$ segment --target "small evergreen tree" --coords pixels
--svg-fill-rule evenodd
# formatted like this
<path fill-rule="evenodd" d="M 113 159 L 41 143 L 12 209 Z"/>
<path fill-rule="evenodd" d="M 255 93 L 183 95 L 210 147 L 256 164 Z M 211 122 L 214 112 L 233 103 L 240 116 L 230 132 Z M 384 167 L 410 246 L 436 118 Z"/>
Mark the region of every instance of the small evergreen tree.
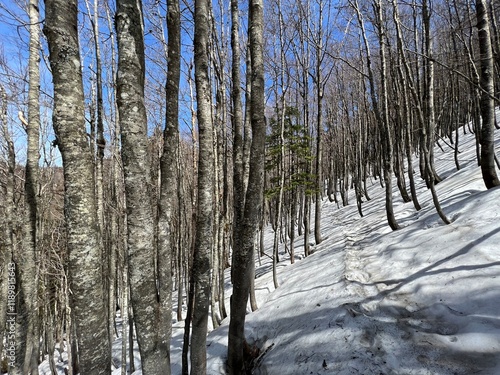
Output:
<path fill-rule="evenodd" d="M 285 108 L 284 129 L 284 149 L 285 159 L 282 163 L 281 154 L 279 114 L 270 120 L 271 131 L 267 138 L 267 144 L 266 171 L 269 177 L 265 195 L 267 199 L 273 199 L 279 191 L 279 169 L 282 164 L 285 170 L 285 182 L 284 191 L 289 195 L 301 190 L 307 195 L 311 195 L 315 193 L 317 188 L 314 181 L 315 175 L 308 172 L 306 166 L 312 161 L 311 138 L 305 127 L 300 121 L 300 115 L 299 110 L 295 107 L 289 106 Z"/>

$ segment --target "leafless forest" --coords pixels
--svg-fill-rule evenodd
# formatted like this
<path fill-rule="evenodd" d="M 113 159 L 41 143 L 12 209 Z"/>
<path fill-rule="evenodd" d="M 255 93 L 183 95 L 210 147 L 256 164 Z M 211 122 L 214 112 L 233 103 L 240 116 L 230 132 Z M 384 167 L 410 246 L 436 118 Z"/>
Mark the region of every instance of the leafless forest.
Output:
<path fill-rule="evenodd" d="M 170 345 L 172 319 L 185 320 L 183 373 L 206 374 L 206 338 L 209 319 L 216 328 L 229 312 L 228 374 L 249 374 L 258 349 L 247 344 L 244 334 L 246 307 L 258 308 L 252 296 L 256 256 L 272 257 L 274 266 L 279 262 L 278 245 L 284 243 L 293 263 L 296 254 L 310 256 L 310 244 L 322 242 L 320 201 L 327 199 L 339 206 L 356 205 L 360 216 L 368 196 L 365 182 L 375 178 L 385 190 L 387 225 L 397 231 L 400 226 L 392 210 L 395 193 L 421 210 L 414 181 L 424 179 L 441 220 L 449 223 L 434 186 L 442 180 L 434 169 L 433 144 L 454 151 L 457 169 L 461 133 L 475 133 L 477 159 L 487 189 L 500 185 L 493 140 L 495 106 L 500 105 L 500 3 L 494 0 L 155 0 L 0 0 L 0 232 L 0 372 L 37 375 L 39 362 L 60 347 L 69 354 L 67 374 L 111 374 L 111 343 L 122 334 L 122 374 L 131 355 L 131 341 L 138 339 L 143 375 L 170 374 Z M 263 253 L 260 236 L 268 224 L 274 229 L 274 252 Z M 224 304 L 224 277 L 230 269 L 233 291 L 230 307 Z M 293 248 L 297 237 L 303 237 L 303 247 Z M 348 190 L 355 191 L 356 202 L 348 201 Z M 49 355 L 52 372 L 56 374 L 53 356 Z"/>

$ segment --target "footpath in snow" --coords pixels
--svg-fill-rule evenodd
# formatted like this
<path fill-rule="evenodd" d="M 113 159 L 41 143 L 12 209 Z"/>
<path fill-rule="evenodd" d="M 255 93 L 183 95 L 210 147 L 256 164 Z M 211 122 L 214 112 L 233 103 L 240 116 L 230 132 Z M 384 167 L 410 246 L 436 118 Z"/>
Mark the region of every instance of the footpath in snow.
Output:
<path fill-rule="evenodd" d="M 353 196 L 349 206 L 339 208 L 325 199 L 322 208 L 322 244 L 312 247 L 314 254 L 302 259 L 302 236 L 298 237 L 295 245 L 297 260 L 292 266 L 282 246 L 278 270 L 279 288 L 274 290 L 270 260 L 264 256 L 257 264 L 256 292 L 260 309 L 247 315 L 246 338 L 265 351 L 253 373 L 263 375 L 353 374 L 374 375 L 468 375 L 473 374 L 500 375 L 500 187 L 486 191 L 475 158 L 474 136 L 461 132 L 459 157 L 461 170 L 456 172 L 452 150 L 445 145 L 435 150 L 437 172 L 446 179 L 435 186 L 444 211 L 453 223 L 444 225 L 436 213 L 429 193 L 419 178 L 418 197 L 423 209 L 417 212 L 411 203 L 403 203 L 395 190 L 395 214 L 402 229 L 392 232 L 386 223 L 384 193 L 378 181 L 372 179 L 369 191 L 371 200 L 363 203 L 364 217 L 360 217 Z M 208 375 L 225 374 L 227 348 L 228 318 L 221 327 L 211 332 L 207 337 Z M 171 352 L 172 374 L 181 374 L 183 322 L 174 322 Z M 268 227 L 265 237 L 266 254 L 272 253 L 273 234 Z M 113 343 L 113 357 L 119 366 L 121 338 Z M 62 374 L 67 355 L 56 352 L 58 371 Z M 51 374 L 46 360 L 40 367 L 40 374 Z M 139 352 L 135 349 L 136 375 L 140 375 Z M 226 306 L 229 309 L 230 283 L 227 279 Z M 122 373 L 118 367 L 112 374 Z"/>
<path fill-rule="evenodd" d="M 392 232 L 386 223 L 384 193 L 378 181 L 373 180 L 369 191 L 371 200 L 363 204 L 364 218 L 359 217 L 354 199 L 349 206 L 338 209 L 335 204 L 324 201 L 322 218 L 324 242 L 314 248 L 314 254 L 291 265 L 283 252 L 278 271 L 280 287 L 274 291 L 269 264 L 264 264 L 257 271 L 256 285 L 259 301 L 259 310 L 247 315 L 246 336 L 264 350 L 269 348 L 254 374 L 367 374 L 500 374 L 500 189 L 486 190 L 476 163 L 473 137 L 462 135 L 459 158 L 462 169 L 456 172 L 451 148 L 435 149 L 437 172 L 446 179 L 436 186 L 443 209 L 452 221 L 450 225 L 443 224 L 436 212 L 424 183 L 419 181 L 419 200 L 423 208 L 418 213 L 411 203 L 402 203 L 395 190 L 395 212 L 402 229 Z M 224 374 L 227 345 L 227 320 L 222 327 L 210 333 L 208 338 L 209 374 Z M 266 236 L 266 249 L 270 254 L 272 247 L 272 234 L 269 230 Z M 301 254 L 301 236 L 296 241 L 296 253 Z"/>

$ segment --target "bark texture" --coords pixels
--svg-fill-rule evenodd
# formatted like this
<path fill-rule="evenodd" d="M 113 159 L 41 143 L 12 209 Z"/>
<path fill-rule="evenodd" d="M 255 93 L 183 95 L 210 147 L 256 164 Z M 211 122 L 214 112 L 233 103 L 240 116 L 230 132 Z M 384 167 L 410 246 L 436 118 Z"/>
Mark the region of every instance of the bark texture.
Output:
<path fill-rule="evenodd" d="M 239 28 L 239 0 L 231 0 L 231 39 L 232 61 L 232 87 L 231 91 L 232 107 L 233 148 L 233 206 L 234 210 L 233 243 L 238 234 L 237 224 L 241 223 L 241 219 L 243 215 L 245 195 L 243 148 L 243 112 L 241 98 L 241 90 L 240 86 L 241 82 L 240 61 Z"/>
<path fill-rule="evenodd" d="M 98 244 L 98 234 L 92 162 L 93 156 L 90 150 L 85 127 L 83 86 L 81 73 L 77 25 L 78 5 L 76 0 L 45 0 L 46 22 L 44 30 L 48 40 L 54 87 L 53 125 L 63 160 L 65 195 L 65 215 L 67 230 L 67 244 L 69 256 L 69 275 L 71 292 L 71 303 L 78 344 L 78 354 L 81 374 L 110 374 L 111 355 L 109 348 L 106 314 L 103 295 L 100 246 Z"/>
<path fill-rule="evenodd" d="M 213 195 L 214 161 L 213 126 L 211 107 L 211 91 L 208 67 L 209 19 L 211 4 L 208 0 L 195 0 L 195 18 L 194 51 L 195 77 L 197 104 L 197 114 L 199 134 L 198 179 L 197 216 L 192 276 L 194 283 L 194 298 L 191 347 L 191 374 L 206 374 L 206 339 L 210 297 L 210 263 L 213 246 Z"/>
<path fill-rule="evenodd" d="M 236 238 L 234 246 L 235 253 L 233 268 L 233 294 L 231 300 L 231 312 L 229 332 L 228 355 L 228 366 L 229 374 L 245 374 L 244 348 L 245 340 L 244 331 L 246 310 L 251 281 L 251 265 L 253 254 L 255 236 L 257 232 L 262 208 L 264 177 L 264 163 L 266 128 L 265 117 L 264 82 L 263 41 L 263 0 L 252 0 L 250 4 L 249 21 L 249 38 L 252 68 L 250 114 L 251 114 L 252 138 L 248 185 L 246 196 L 242 227 L 242 231 Z"/>
<path fill-rule="evenodd" d="M 495 168 L 495 159 L 494 139 L 495 121 L 494 88 L 494 80 L 493 78 L 494 72 L 492 48 L 490 36 L 488 14 L 485 0 L 477 0 L 476 5 L 477 23 L 481 64 L 480 84 L 482 89 L 481 98 L 481 108 L 482 124 L 480 140 L 481 146 L 481 153 L 480 164 L 484 182 L 488 189 L 500 185 L 500 181 Z"/>
<path fill-rule="evenodd" d="M 154 220 L 151 199 L 150 155 L 148 151 L 147 118 L 144 100 L 145 63 L 144 28 L 141 0 L 117 0 L 116 24 L 118 47 L 117 100 L 119 113 L 122 141 L 121 153 L 123 164 L 127 214 L 127 236 L 130 295 L 142 364 L 142 370 L 145 375 L 161 374 L 169 366 L 169 341 L 164 339 L 164 328 L 159 326 L 160 301 L 154 262 L 155 251 Z"/>
<path fill-rule="evenodd" d="M 181 38 L 180 29 L 181 25 L 179 0 L 169 0 L 167 4 L 168 52 L 168 67 L 166 89 L 166 122 L 163 140 L 163 151 L 160 163 L 161 173 L 161 186 L 159 207 L 158 256 L 158 275 L 160 306 L 160 325 L 164 331 L 163 344 L 169 352 L 170 346 L 172 318 L 172 307 L 171 303 L 172 297 L 172 253 L 176 248 L 172 228 L 172 221 L 176 206 L 179 177 L 177 173 L 179 142 L 179 132 L 178 125 L 179 103 L 180 61 Z M 167 367 L 163 370 L 165 374 L 170 374 L 170 359 Z"/>
<path fill-rule="evenodd" d="M 37 293 L 39 276 L 37 266 L 37 197 L 39 150 L 40 105 L 39 101 L 40 93 L 40 74 L 39 70 L 40 52 L 40 42 L 38 0 L 30 0 L 28 10 L 30 21 L 29 59 L 28 72 L 29 76 L 28 107 L 28 120 L 25 125 L 27 136 L 27 153 L 25 183 L 24 187 L 26 212 L 24 222 L 24 233 L 22 250 L 18 255 L 16 261 L 19 266 L 19 277 L 23 306 L 20 312 L 22 316 L 18 316 L 22 322 L 21 335 L 21 342 L 25 342 L 25 351 L 20 368 L 25 373 L 38 374 L 39 334 L 38 323 L 38 298 Z"/>

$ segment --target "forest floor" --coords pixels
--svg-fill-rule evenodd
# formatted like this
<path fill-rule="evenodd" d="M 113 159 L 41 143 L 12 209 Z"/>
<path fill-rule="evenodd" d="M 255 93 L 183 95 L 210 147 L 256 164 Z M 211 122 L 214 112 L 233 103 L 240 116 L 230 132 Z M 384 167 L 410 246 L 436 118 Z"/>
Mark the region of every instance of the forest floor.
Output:
<path fill-rule="evenodd" d="M 444 179 L 436 188 L 443 210 L 452 223 L 445 225 L 436 213 L 430 193 L 416 173 L 419 201 L 423 208 L 417 212 L 411 203 L 404 203 L 395 189 L 394 209 L 401 230 L 392 231 L 386 223 L 384 191 L 378 180 L 368 181 L 370 200 L 363 203 L 363 218 L 358 213 L 354 197 L 350 195 L 350 205 L 341 208 L 324 198 L 322 209 L 322 244 L 312 246 L 314 254 L 303 258 L 303 236 L 298 237 L 295 244 L 295 263 L 291 264 L 283 244 L 280 248 L 281 261 L 278 265 L 279 288 L 274 290 L 270 257 L 262 257 L 257 263 L 256 291 L 259 309 L 247 315 L 246 335 L 249 342 L 261 348 L 262 355 L 253 373 L 262 375 L 353 374 L 416 374 L 481 374 L 492 375 L 500 373 L 500 187 L 486 191 L 476 159 L 474 136 L 460 130 L 459 153 L 460 171 L 456 170 L 452 149 L 443 140 L 435 149 L 436 171 Z M 209 375 L 224 374 L 227 351 L 228 318 L 220 327 L 210 332 L 207 341 Z M 172 343 L 172 374 L 180 374 L 183 322 L 175 322 Z M 273 232 L 267 227 L 265 237 L 266 254 L 272 253 Z M 115 359 L 120 360 L 120 339 L 114 343 Z M 227 282 L 226 307 L 229 309 L 230 283 Z M 47 367 L 42 364 L 40 373 L 45 375 Z M 121 374 L 117 368 L 112 374 Z"/>
<path fill-rule="evenodd" d="M 418 177 L 418 198 L 423 209 L 416 211 L 411 203 L 404 203 L 395 190 L 395 214 L 402 229 L 391 232 L 386 220 L 384 190 L 378 181 L 372 180 L 369 192 L 371 200 L 363 203 L 364 218 L 359 216 L 353 195 L 349 206 L 340 208 L 324 199 L 322 210 L 322 244 L 313 247 L 314 254 L 301 260 L 303 236 L 296 239 L 295 250 L 298 256 L 295 263 L 291 266 L 283 245 L 278 272 L 279 288 L 274 290 L 269 260 L 257 268 L 256 285 L 260 309 L 247 315 L 246 336 L 265 352 L 253 374 L 305 374 L 385 374 L 500 374 L 500 188 L 486 191 L 475 157 L 474 136 L 460 132 L 459 160 L 461 169 L 457 172 L 453 157 L 453 150 L 442 141 L 435 150 L 436 168 L 443 181 L 435 187 L 444 211 L 452 223 L 445 225 L 436 213 L 430 193 Z M 226 356 L 228 324 L 223 325 L 208 335 L 209 375 L 224 374 Z M 273 235 L 269 228 L 266 237 L 266 252 L 271 254 Z"/>

